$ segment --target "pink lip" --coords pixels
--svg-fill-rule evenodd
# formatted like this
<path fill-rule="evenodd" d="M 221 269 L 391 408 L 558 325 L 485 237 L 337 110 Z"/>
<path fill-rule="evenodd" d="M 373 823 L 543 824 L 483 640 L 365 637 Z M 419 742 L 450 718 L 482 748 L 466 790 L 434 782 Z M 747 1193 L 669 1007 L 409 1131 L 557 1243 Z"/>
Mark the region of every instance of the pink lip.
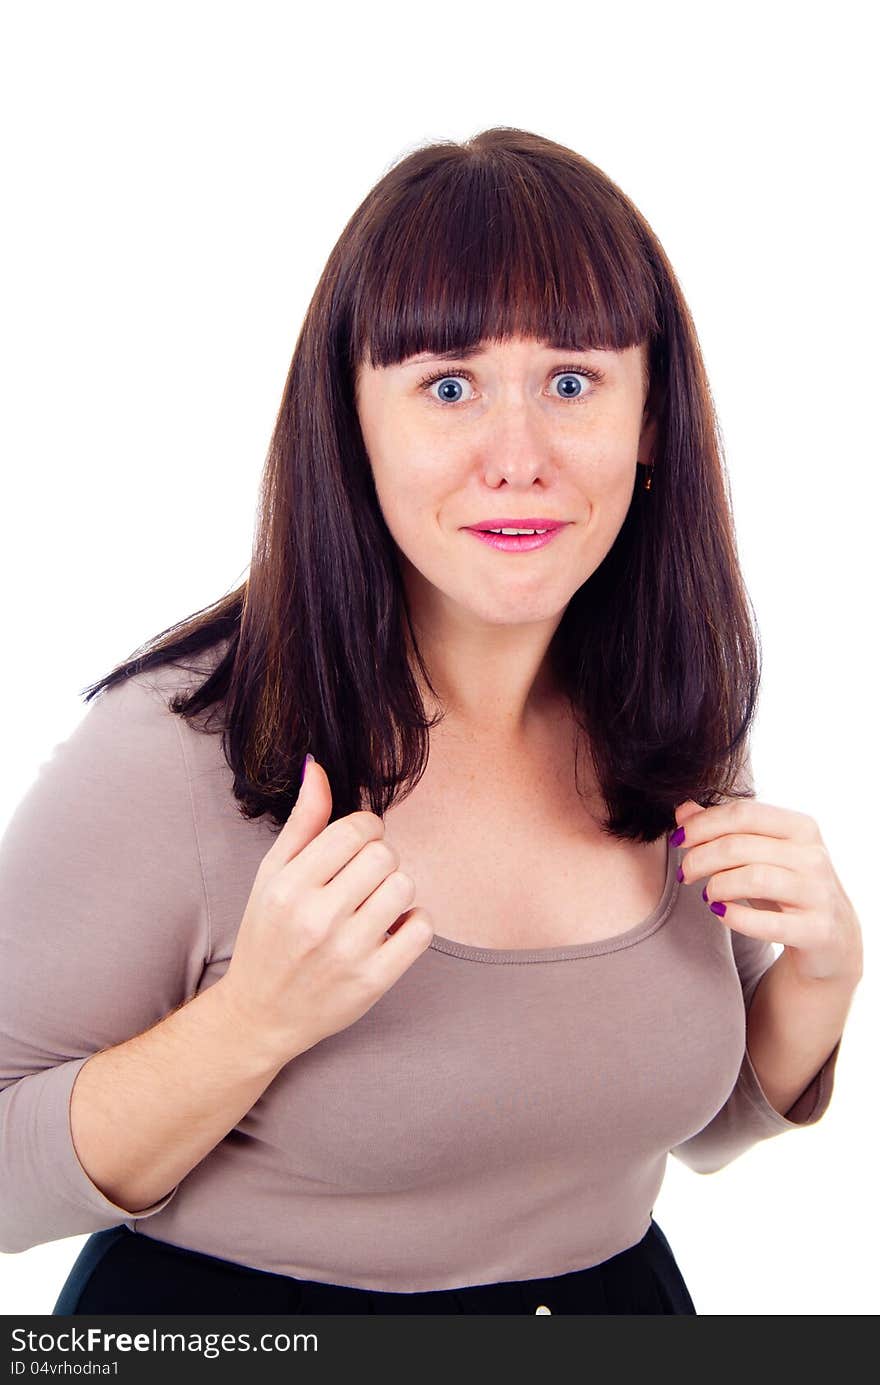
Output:
<path fill-rule="evenodd" d="M 488 519 L 466 527 L 472 530 L 477 531 L 492 528 L 545 528 L 552 529 L 561 527 L 567 522 L 553 519 L 536 517 L 515 518 L 504 517 Z"/>
<path fill-rule="evenodd" d="M 470 527 L 466 531 L 471 533 L 479 540 L 503 552 L 514 553 L 524 552 L 543 547 L 552 542 L 564 526 L 560 523 L 548 528 L 546 533 L 541 534 L 514 536 L 497 534 Z M 528 526 L 508 526 L 512 527 L 530 527 Z"/>

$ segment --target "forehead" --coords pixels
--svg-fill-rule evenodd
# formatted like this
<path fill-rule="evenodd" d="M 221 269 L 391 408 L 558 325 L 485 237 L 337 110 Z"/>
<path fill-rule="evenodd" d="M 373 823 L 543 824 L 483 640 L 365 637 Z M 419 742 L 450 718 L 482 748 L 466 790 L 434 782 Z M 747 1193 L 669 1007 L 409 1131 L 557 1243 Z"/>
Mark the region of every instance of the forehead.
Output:
<path fill-rule="evenodd" d="M 484 339 L 479 342 L 437 351 L 427 350 L 407 355 L 400 360 L 385 366 L 372 367 L 366 355 L 358 367 L 358 373 L 382 374 L 429 362 L 474 361 L 493 357 L 528 360 L 534 355 L 539 356 L 562 352 L 601 357 L 607 362 L 632 356 L 644 351 L 644 344 L 619 350 L 614 348 L 604 348 L 584 343 L 578 344 L 570 340 L 556 340 L 527 337 L 511 337 L 503 340 Z"/>
<path fill-rule="evenodd" d="M 565 350 L 585 352 L 598 349 L 585 344 L 577 344 L 570 340 L 555 340 L 524 337 L 513 337 L 505 340 L 485 339 L 477 343 L 437 352 L 427 351 L 416 353 L 405 358 L 402 364 L 431 360 L 441 361 L 474 359 L 491 354 L 507 354 L 512 355 L 536 352 Z"/>

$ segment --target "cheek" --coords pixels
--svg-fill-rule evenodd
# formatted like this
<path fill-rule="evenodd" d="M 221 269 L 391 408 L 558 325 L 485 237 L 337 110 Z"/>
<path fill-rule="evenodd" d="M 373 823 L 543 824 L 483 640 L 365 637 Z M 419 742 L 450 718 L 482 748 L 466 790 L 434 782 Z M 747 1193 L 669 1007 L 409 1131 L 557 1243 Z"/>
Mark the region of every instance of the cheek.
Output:
<path fill-rule="evenodd" d="M 635 458 L 637 453 L 616 440 L 611 440 L 608 445 L 577 451 L 573 450 L 568 459 L 569 473 L 579 493 L 592 505 L 617 510 L 622 504 L 625 511 L 630 499 L 636 474 Z"/>
<path fill-rule="evenodd" d="M 414 464 L 410 461 L 400 461 L 391 466 L 387 465 L 374 467 L 374 477 L 379 505 L 390 533 L 400 547 L 405 550 L 414 544 L 421 542 L 432 525 L 436 524 L 436 515 L 442 505 L 442 491 L 435 489 L 436 477 L 432 469 Z"/>
<path fill-rule="evenodd" d="M 631 505 L 637 473 L 634 459 L 618 444 L 612 444 L 607 450 L 591 452 L 587 458 L 582 453 L 578 461 L 571 463 L 572 490 L 580 503 L 581 513 L 588 527 L 583 533 L 588 536 L 590 554 L 607 553 L 619 533 Z"/>
<path fill-rule="evenodd" d="M 443 450 L 400 437 L 392 453 L 387 450 L 373 463 L 373 473 L 379 500 L 386 517 L 393 517 L 398 524 L 412 528 L 436 519 L 448 498 L 461 489 L 464 474 L 461 467 L 449 458 L 443 456 Z"/>

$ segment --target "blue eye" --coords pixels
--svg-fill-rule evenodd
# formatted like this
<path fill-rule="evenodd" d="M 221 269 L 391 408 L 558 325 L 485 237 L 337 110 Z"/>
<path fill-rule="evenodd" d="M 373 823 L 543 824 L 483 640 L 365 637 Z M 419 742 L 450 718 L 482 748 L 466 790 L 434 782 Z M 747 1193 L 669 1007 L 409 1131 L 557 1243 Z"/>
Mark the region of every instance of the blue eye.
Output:
<path fill-rule="evenodd" d="M 435 374 L 420 382 L 420 388 L 426 390 L 433 384 L 437 382 L 442 382 L 445 387 L 449 385 L 455 385 L 459 378 L 465 378 L 471 381 L 472 377 L 468 374 L 461 373 L 461 375 Z M 450 400 L 447 396 L 443 402 L 459 402 L 455 399 Z"/>
<path fill-rule="evenodd" d="M 575 381 L 575 376 L 581 372 L 574 372 L 566 371 L 555 375 L 553 379 L 561 379 L 570 383 Z M 576 395 L 568 394 L 561 397 L 578 398 L 583 392 L 583 386 L 579 385 Z"/>
<path fill-rule="evenodd" d="M 454 384 L 462 378 L 473 384 L 473 374 L 465 369 L 453 372 L 435 372 L 419 381 L 418 389 L 427 392 L 436 383 L 443 382 L 444 386 Z M 600 383 L 604 378 L 602 372 L 582 366 L 566 366 L 553 373 L 553 379 L 583 376 L 594 384 Z M 586 391 L 582 386 L 576 394 L 557 395 L 556 397 L 577 403 L 593 394 L 593 389 Z M 460 398 L 449 398 L 448 394 L 443 400 L 431 395 L 432 400 L 439 405 L 460 403 Z"/>

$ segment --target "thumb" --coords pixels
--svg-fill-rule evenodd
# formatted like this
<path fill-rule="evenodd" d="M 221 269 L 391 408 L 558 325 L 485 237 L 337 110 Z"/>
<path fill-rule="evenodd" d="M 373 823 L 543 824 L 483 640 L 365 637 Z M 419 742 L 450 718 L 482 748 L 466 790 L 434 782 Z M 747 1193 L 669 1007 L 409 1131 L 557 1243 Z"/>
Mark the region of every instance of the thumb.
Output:
<path fill-rule="evenodd" d="M 304 762 L 301 786 L 294 806 L 265 857 L 271 868 L 279 869 L 297 854 L 328 825 L 332 807 L 332 795 L 329 780 L 323 768 L 309 753 Z"/>
<path fill-rule="evenodd" d="M 300 821 L 304 818 L 323 827 L 327 825 L 332 808 L 332 794 L 327 774 L 312 754 L 307 753 L 303 765 L 300 790 L 293 811 Z"/>
<path fill-rule="evenodd" d="M 303 763 L 301 775 L 301 789 L 305 782 L 308 770 L 310 764 L 316 763 L 315 758 L 309 751 L 305 757 Z"/>
<path fill-rule="evenodd" d="M 689 819 L 699 813 L 706 811 L 703 806 L 693 800 L 688 800 L 676 807 L 674 813 L 677 824 L 680 826 L 684 825 Z"/>

